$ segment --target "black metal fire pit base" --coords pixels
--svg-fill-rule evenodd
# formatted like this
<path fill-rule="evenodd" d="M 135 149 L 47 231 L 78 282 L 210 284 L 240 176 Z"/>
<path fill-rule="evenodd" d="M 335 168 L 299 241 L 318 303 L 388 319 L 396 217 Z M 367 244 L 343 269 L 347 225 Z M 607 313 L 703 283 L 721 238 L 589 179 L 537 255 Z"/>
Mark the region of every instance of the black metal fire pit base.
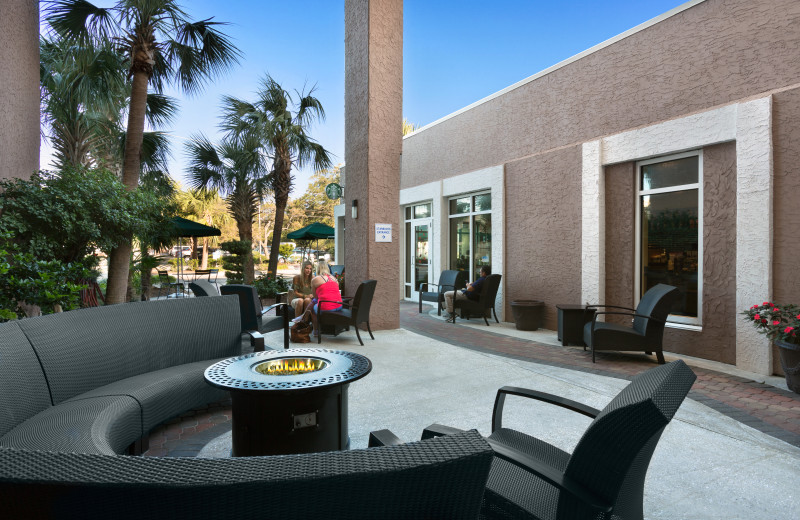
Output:
<path fill-rule="evenodd" d="M 229 390 L 232 398 L 232 456 L 247 456 L 289 454 L 340 450 L 349 448 L 347 391 L 350 382 L 360 379 L 371 371 L 371 363 L 368 358 L 354 353 L 322 349 L 298 348 L 285 351 L 259 352 L 218 362 L 206 370 L 205 377 L 210 384 Z M 298 365 L 302 368 L 308 366 L 312 371 L 300 373 L 291 373 Z"/>

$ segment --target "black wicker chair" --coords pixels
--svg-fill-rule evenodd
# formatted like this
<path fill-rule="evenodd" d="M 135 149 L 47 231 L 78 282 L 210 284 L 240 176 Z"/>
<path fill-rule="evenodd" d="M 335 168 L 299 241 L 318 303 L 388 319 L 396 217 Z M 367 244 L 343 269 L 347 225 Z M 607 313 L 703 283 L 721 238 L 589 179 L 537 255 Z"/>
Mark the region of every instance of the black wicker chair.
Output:
<path fill-rule="evenodd" d="M 193 293 L 197 297 L 207 297 L 220 296 L 220 293 L 217 287 L 211 282 L 204 280 L 196 280 L 189 283 L 189 288 Z"/>
<path fill-rule="evenodd" d="M 536 391 L 513 387 L 503 387 L 498 392 L 493 413 L 492 433 L 487 439 L 496 453 L 484 498 L 482 518 L 591 519 L 643 519 L 643 494 L 645 478 L 651 457 L 661 435 L 688 393 L 696 377 L 686 364 L 679 360 L 639 374 L 601 411 L 568 399 Z M 520 432 L 502 427 L 502 416 L 506 395 L 525 397 L 556 405 L 594 418 L 571 454 L 540 440 Z M 423 432 L 423 439 L 460 431 L 446 426 L 432 425 Z"/>
<path fill-rule="evenodd" d="M 339 326 L 354 326 L 359 343 L 363 346 L 358 327 L 359 323 L 366 323 L 367 329 L 371 338 L 374 339 L 369 322 L 370 309 L 377 282 L 376 280 L 366 280 L 361 283 L 351 301 L 342 302 L 342 309 L 335 311 L 320 311 L 317 317 L 317 322 L 320 328 L 326 325 Z M 318 343 L 321 343 L 321 339 L 322 333 L 318 335 Z M 326 300 L 320 300 L 321 303 Z"/>
<path fill-rule="evenodd" d="M 595 362 L 595 352 L 599 350 L 628 351 L 643 351 L 648 355 L 655 351 L 659 365 L 665 363 L 662 347 L 664 330 L 669 311 L 679 292 L 676 287 L 663 284 L 659 284 L 646 291 L 636 309 L 609 305 L 588 305 L 587 308 L 611 308 L 620 310 L 596 312 L 593 321 L 584 325 L 584 342 L 592 351 L 592 361 Z M 620 315 L 634 319 L 632 325 L 628 326 L 596 320 L 599 315 Z"/>
<path fill-rule="evenodd" d="M 274 331 L 283 328 L 284 334 L 283 342 L 285 350 L 289 348 L 289 322 L 293 315 L 293 311 L 290 305 L 284 302 L 278 303 L 266 308 L 262 308 L 256 288 L 248 285 L 234 284 L 220 286 L 221 295 L 235 294 L 239 297 L 240 310 L 241 314 L 242 332 L 255 331 L 264 333 Z M 281 314 L 275 317 L 263 318 L 264 314 L 273 309 Z"/>
<path fill-rule="evenodd" d="M 445 301 L 444 293 L 448 291 L 457 291 L 465 288 L 467 275 L 466 271 L 454 270 L 444 270 L 440 275 L 439 280 L 439 284 L 429 283 L 422 283 L 419 287 L 419 312 L 422 313 L 422 301 L 437 302 L 438 315 L 440 315 Z"/>
<path fill-rule="evenodd" d="M 488 327 L 489 325 L 487 317 L 489 312 L 493 313 L 495 321 L 499 323 L 496 313 L 495 306 L 496 297 L 502 276 L 497 273 L 487 276 L 480 294 L 479 300 L 461 299 L 453 299 L 454 315 L 451 322 L 455 323 L 455 316 L 461 309 L 461 318 L 468 319 L 473 315 L 483 317 Z"/>

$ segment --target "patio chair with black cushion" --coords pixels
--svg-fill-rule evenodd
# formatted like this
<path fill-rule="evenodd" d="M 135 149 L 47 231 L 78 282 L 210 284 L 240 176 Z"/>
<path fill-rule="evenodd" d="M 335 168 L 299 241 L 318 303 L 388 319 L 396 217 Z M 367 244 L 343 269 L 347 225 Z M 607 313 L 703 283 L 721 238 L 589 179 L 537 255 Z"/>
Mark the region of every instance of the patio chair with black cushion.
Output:
<path fill-rule="evenodd" d="M 635 309 L 610 305 L 587 305 L 587 308 L 609 308 L 621 310 L 596 312 L 593 320 L 584 326 L 584 342 L 592 351 L 592 361 L 595 362 L 595 352 L 599 350 L 628 351 L 642 351 L 649 355 L 655 351 L 659 365 L 665 363 L 662 346 L 665 325 L 672 304 L 679 295 L 678 288 L 669 285 L 658 284 L 646 292 Z M 601 315 L 620 315 L 632 318 L 632 325 L 624 325 L 596 320 Z"/>
<path fill-rule="evenodd" d="M 444 293 L 448 291 L 456 291 L 466 288 L 466 283 L 467 275 L 466 271 L 454 270 L 444 270 L 440 275 L 439 280 L 439 284 L 429 283 L 421 283 L 419 287 L 419 313 L 422 313 L 422 301 L 437 302 L 438 315 L 441 316 L 441 312 L 445 301 Z"/>
<path fill-rule="evenodd" d="M 320 311 L 317 317 L 317 322 L 321 330 L 324 325 L 343 326 L 354 326 L 359 343 L 363 346 L 364 344 L 360 336 L 358 325 L 366 322 L 367 330 L 374 341 L 369 322 L 370 309 L 374 294 L 377 282 L 376 280 L 366 280 L 360 284 L 352 300 L 348 299 L 342 303 L 342 309 L 335 311 Z M 318 343 L 321 343 L 321 339 L 322 333 L 318 337 Z M 320 300 L 321 303 L 326 300 Z"/>
<path fill-rule="evenodd" d="M 183 283 L 179 282 L 172 282 L 169 276 L 168 271 L 157 270 L 159 281 L 159 291 L 157 297 L 161 298 L 162 294 L 168 297 L 172 288 L 176 288 L 175 292 L 176 298 L 179 293 L 183 296 L 184 287 Z"/>
<path fill-rule="evenodd" d="M 498 391 L 493 412 L 492 433 L 487 439 L 496 453 L 485 492 L 481 518 L 588 519 L 642 519 L 644 482 L 653 452 L 664 430 L 685 398 L 697 376 L 683 361 L 678 360 L 639 374 L 601 411 L 562 397 L 522 388 L 504 387 Z M 501 427 L 506 395 L 523 397 L 555 405 L 593 418 L 571 454 L 525 433 Z M 423 439 L 458 432 L 455 428 L 434 424 L 423 432 Z"/>
<path fill-rule="evenodd" d="M 234 294 L 238 296 L 239 300 L 241 316 L 242 332 L 256 331 L 262 333 L 271 332 L 282 328 L 284 332 L 283 338 L 284 348 L 289 349 L 289 323 L 293 316 L 293 312 L 290 305 L 285 302 L 280 302 L 266 308 L 262 308 L 256 288 L 250 285 L 234 284 L 220 286 L 220 291 L 222 295 Z M 282 311 L 279 316 L 264 318 L 264 314 L 274 309 Z"/>
<path fill-rule="evenodd" d="M 501 279 L 501 275 L 497 274 L 491 274 L 486 278 L 478 300 L 462 299 L 453 299 L 454 311 L 452 321 L 455 324 L 455 315 L 461 310 L 461 318 L 468 319 L 473 315 L 483 317 L 487 326 L 489 326 L 488 317 L 492 317 L 490 313 L 494 313 L 494 319 L 499 323 L 495 309 L 495 302 Z"/>
<path fill-rule="evenodd" d="M 216 286 L 210 282 L 206 280 L 196 280 L 190 283 L 189 284 L 189 289 L 193 292 L 196 297 L 201 297 L 220 296 L 220 293 Z"/>

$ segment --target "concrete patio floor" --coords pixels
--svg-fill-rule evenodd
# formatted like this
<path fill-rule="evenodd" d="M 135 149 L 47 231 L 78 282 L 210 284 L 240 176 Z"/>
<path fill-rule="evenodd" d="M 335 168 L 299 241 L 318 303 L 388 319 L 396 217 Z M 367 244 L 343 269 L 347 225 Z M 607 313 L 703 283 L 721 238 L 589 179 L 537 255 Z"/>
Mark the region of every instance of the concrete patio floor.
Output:
<path fill-rule="evenodd" d="M 522 334 L 510 325 L 452 325 L 439 323 L 435 313 L 402 320 L 406 329 L 376 332 L 374 342 L 364 333 L 365 347 L 359 346 L 352 332 L 324 338 L 321 347 L 365 354 L 374 363 L 372 373 L 349 386 L 349 429 L 353 449 L 366 447 L 369 431 L 388 428 L 405 441 L 418 440 L 423 427 L 435 422 L 462 428 L 477 428 L 483 435 L 490 432 L 492 407 L 497 388 L 504 385 L 522 386 L 561 395 L 601 409 L 625 386 L 629 362 L 609 358 L 599 371 L 623 365 L 620 377 L 521 359 L 451 344 L 419 329 L 428 323 L 451 337 L 462 333 L 473 337 L 478 343 L 497 338 L 494 347 Z M 800 480 L 800 448 L 756 429 L 701 402 L 702 394 L 694 389 L 664 433 L 651 462 L 645 489 L 645 517 L 652 519 L 783 519 L 796 518 L 797 484 Z M 589 418 L 550 406 L 508 398 L 504 425 L 529 433 L 570 452 L 589 422 Z M 167 429 L 166 437 L 180 435 L 180 429 L 193 430 L 174 442 L 169 453 L 159 453 L 156 431 L 151 439 L 151 455 L 161 454 L 212 457 L 228 456 L 230 448 L 230 409 L 226 404 L 208 410 L 204 425 L 191 417 Z M 538 344 L 555 343 L 554 334 L 548 330 L 534 333 Z M 280 344 L 280 332 L 267 334 L 268 343 Z M 634 373 L 656 365 L 640 354 L 645 366 Z M 417 313 L 406 304 L 401 306 L 401 312 Z M 582 350 L 574 349 L 573 358 Z"/>

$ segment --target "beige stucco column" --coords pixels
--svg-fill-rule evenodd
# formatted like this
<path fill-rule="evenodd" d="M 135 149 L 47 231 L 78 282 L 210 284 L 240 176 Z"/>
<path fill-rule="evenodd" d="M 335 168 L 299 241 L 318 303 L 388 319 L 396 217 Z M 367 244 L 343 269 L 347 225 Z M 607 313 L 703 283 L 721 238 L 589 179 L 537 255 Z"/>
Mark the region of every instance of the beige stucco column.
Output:
<path fill-rule="evenodd" d="M 39 166 L 39 9 L 37 0 L 1 0 L 0 5 L 0 63 L 4 64 L 0 78 L 0 178 L 29 177 Z"/>
<path fill-rule="evenodd" d="M 370 315 L 371 327 L 378 329 L 399 328 L 400 281 L 398 269 L 400 248 L 399 217 L 399 179 L 402 144 L 402 64 L 403 0 L 345 0 L 345 57 L 346 79 L 345 102 L 345 158 L 347 171 L 345 195 L 346 235 L 345 259 L 347 283 L 347 292 L 351 295 L 361 280 L 376 279 L 378 284 Z M 376 224 L 391 224 L 391 242 L 376 242 Z M 357 201 L 358 218 L 352 219 L 352 204 Z"/>

